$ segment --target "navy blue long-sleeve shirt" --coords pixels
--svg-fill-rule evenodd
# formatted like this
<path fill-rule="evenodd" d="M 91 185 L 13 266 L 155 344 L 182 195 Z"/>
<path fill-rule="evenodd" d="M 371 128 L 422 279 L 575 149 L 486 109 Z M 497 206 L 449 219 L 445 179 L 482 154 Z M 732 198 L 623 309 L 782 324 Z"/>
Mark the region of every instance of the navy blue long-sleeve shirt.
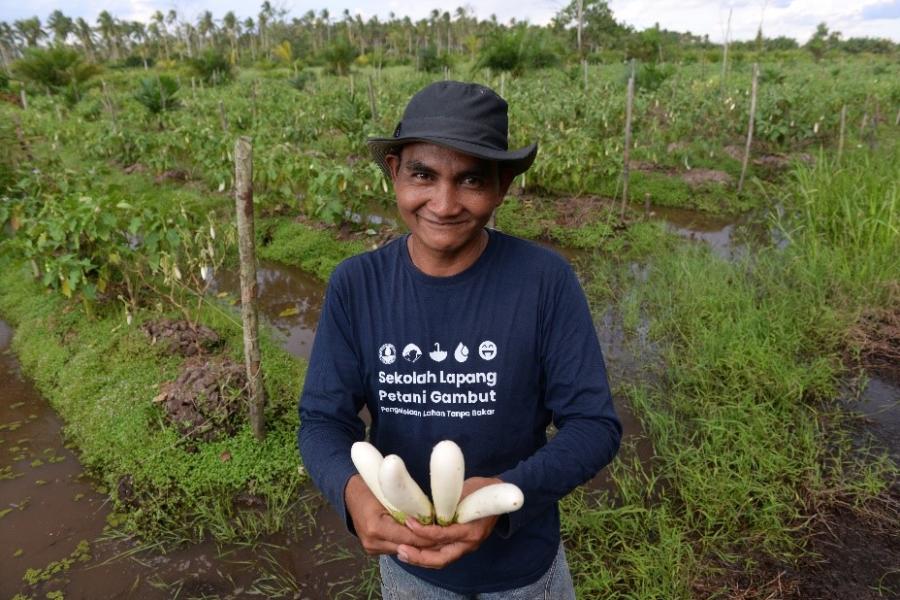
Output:
<path fill-rule="evenodd" d="M 622 428 L 612 404 L 603 358 L 583 291 L 569 265 L 555 253 L 524 240 L 489 230 L 489 244 L 475 263 L 465 271 L 451 277 L 433 277 L 420 272 L 410 260 L 405 238 L 341 263 L 330 280 L 300 403 L 299 449 L 310 476 L 332 505 L 345 516 L 344 489 L 355 469 L 350 458 L 351 443 L 364 439 L 366 427 L 358 415 L 364 404 L 372 416 L 370 440 L 384 455 L 398 454 L 421 487 L 430 495 L 428 468 L 431 450 L 438 441 L 452 439 L 463 449 L 466 476 L 496 477 L 517 485 L 524 492 L 524 507 L 502 519 L 480 549 L 437 571 L 399 563 L 402 568 L 434 584 L 459 593 L 485 593 L 524 586 L 538 579 L 551 565 L 559 544 L 558 500 L 606 466 L 618 451 Z M 545 429 L 552 421 L 559 431 L 548 443 Z"/>

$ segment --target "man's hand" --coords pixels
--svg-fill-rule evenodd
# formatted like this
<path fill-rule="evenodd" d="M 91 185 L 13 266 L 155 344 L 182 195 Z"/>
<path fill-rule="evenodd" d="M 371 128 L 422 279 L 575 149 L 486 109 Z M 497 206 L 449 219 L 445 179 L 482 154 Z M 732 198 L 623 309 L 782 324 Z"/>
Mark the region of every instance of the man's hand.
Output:
<path fill-rule="evenodd" d="M 351 477 L 344 491 L 346 509 L 350 515 L 357 535 L 365 551 L 370 555 L 385 554 L 397 554 L 399 545 L 425 547 L 431 545 L 431 541 L 419 536 L 408 528 L 396 522 L 370 490 L 359 474 Z"/>
<path fill-rule="evenodd" d="M 398 558 L 407 563 L 429 568 L 442 568 L 478 548 L 490 534 L 498 520 L 498 516 L 490 516 L 467 523 L 444 526 L 435 525 L 425 526 L 411 518 L 407 518 L 407 526 L 417 537 L 427 540 L 427 544 L 400 544 L 397 549 Z M 501 479 L 493 478 L 472 477 L 464 482 L 462 494 L 463 498 L 480 488 L 495 483 L 502 483 Z"/>

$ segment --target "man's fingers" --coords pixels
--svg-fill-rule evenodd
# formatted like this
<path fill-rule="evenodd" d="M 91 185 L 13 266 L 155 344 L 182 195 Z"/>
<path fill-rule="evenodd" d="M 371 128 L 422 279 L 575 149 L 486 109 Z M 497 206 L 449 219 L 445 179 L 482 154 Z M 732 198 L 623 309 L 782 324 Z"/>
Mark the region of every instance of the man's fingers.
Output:
<path fill-rule="evenodd" d="M 419 537 L 427 539 L 434 545 L 440 545 L 458 541 L 465 536 L 466 532 L 464 527 L 456 524 L 447 526 L 431 525 L 424 525 L 409 517 L 406 522 L 406 526 Z"/>
<path fill-rule="evenodd" d="M 458 559 L 464 554 L 466 546 L 460 543 L 455 543 L 442 546 L 436 549 L 423 549 L 412 546 L 404 545 L 400 545 L 397 550 L 398 557 L 404 562 L 422 567 L 435 569 L 442 568 Z"/>

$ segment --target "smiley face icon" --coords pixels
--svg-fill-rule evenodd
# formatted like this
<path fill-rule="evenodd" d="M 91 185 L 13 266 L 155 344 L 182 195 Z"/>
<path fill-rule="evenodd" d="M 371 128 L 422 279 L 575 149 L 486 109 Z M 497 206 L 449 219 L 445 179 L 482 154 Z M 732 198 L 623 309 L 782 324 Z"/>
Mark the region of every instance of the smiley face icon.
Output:
<path fill-rule="evenodd" d="M 479 356 L 483 359 L 489 361 L 495 357 L 497 353 L 497 348 L 495 343 L 489 340 L 485 340 L 480 344 L 478 348 Z"/>

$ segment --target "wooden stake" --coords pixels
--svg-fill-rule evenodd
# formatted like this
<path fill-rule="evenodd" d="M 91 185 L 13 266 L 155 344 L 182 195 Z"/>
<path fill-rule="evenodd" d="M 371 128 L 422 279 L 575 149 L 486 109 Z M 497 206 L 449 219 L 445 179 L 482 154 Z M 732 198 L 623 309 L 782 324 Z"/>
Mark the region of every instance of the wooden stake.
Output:
<path fill-rule="evenodd" d="M 368 93 L 370 104 L 371 114 L 373 123 L 378 121 L 378 115 L 375 95 L 373 79 L 371 75 L 367 78 L 368 89 Z"/>
<path fill-rule="evenodd" d="M 193 100 L 196 100 L 196 82 L 194 77 L 191 77 L 192 97 Z"/>
<path fill-rule="evenodd" d="M 23 87 L 20 91 L 20 97 L 22 106 L 24 110 L 28 110 L 28 103 L 26 91 Z"/>
<path fill-rule="evenodd" d="M 586 91 L 588 88 L 588 63 L 586 59 L 582 59 L 583 79 L 583 84 Z"/>
<path fill-rule="evenodd" d="M 748 166 L 753 134 L 757 94 L 758 68 L 758 63 L 753 64 L 751 91 L 751 102 L 749 118 L 747 138 L 741 173 L 738 186 L 738 193 L 741 193 L 745 179 L 746 171 Z"/>
<path fill-rule="evenodd" d="M 350 95 L 351 99 L 353 99 L 355 94 L 355 82 L 354 75 L 351 73 L 349 77 Z"/>
<path fill-rule="evenodd" d="M 265 435 L 264 411 L 265 401 L 265 392 L 262 379 L 258 329 L 256 260 L 254 243 L 255 239 L 253 209 L 252 166 L 252 143 L 250 137 L 242 136 L 235 142 L 235 196 L 239 243 L 241 295 L 241 310 L 245 359 L 250 400 L 250 419 L 251 427 L 256 438 L 261 441 Z"/>
<path fill-rule="evenodd" d="M 626 206 L 628 202 L 629 166 L 630 156 L 630 148 L 632 140 L 632 108 L 633 102 L 635 77 L 634 73 L 635 65 L 633 58 L 631 64 L 631 74 L 627 82 L 625 140 L 623 154 L 623 193 L 620 214 L 623 219 L 625 215 Z"/>
<path fill-rule="evenodd" d="M 228 124 L 225 110 L 224 105 L 222 100 L 218 100 L 218 106 L 221 125 L 223 132 L 228 132 Z"/>
<path fill-rule="evenodd" d="M 846 103 L 842 107 L 840 117 L 840 122 L 839 143 L 837 155 L 837 161 L 840 163 L 843 151 L 845 141 L 846 121 Z"/>
<path fill-rule="evenodd" d="M 505 72 L 501 72 L 500 85 L 500 96 L 503 97 L 505 96 Z"/>
<path fill-rule="evenodd" d="M 58 122 L 63 120 L 62 112 L 59 104 L 58 103 L 54 103 L 54 107 Z"/>
<path fill-rule="evenodd" d="M 899 108 L 896 116 L 895 119 L 895 126 L 900 126 L 900 109 Z"/>

